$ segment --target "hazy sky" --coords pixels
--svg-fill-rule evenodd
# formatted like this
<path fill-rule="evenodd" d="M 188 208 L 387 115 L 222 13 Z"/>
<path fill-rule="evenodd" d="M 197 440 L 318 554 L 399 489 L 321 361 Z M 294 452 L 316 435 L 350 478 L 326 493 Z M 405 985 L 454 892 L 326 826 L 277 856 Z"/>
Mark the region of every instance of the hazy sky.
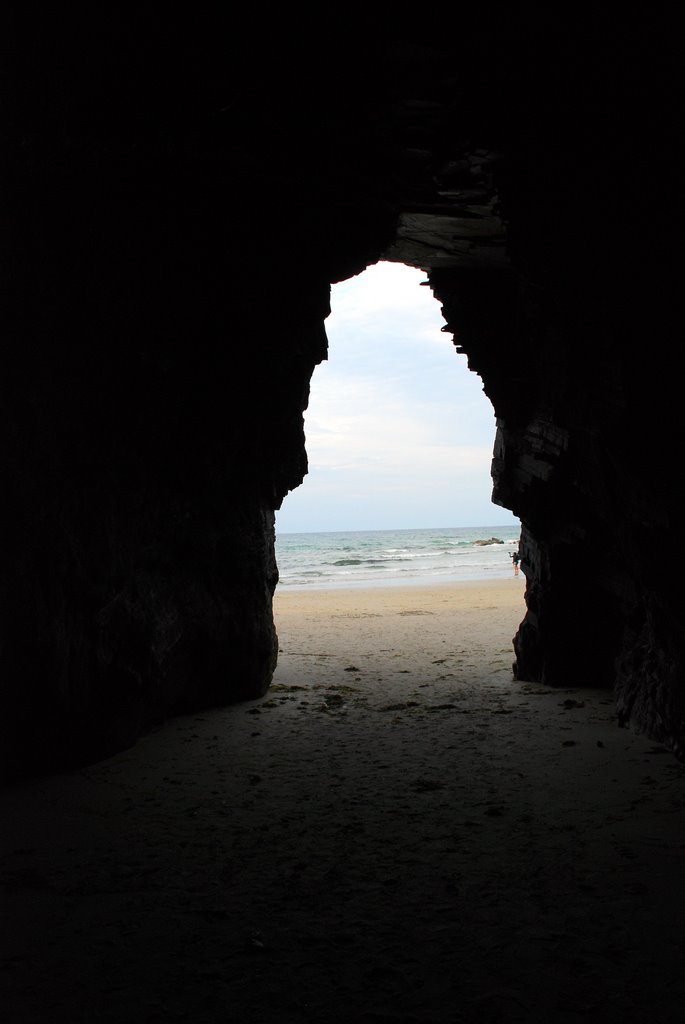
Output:
<path fill-rule="evenodd" d="M 287 496 L 276 518 L 278 532 L 502 525 L 519 522 L 510 512 L 492 504 L 490 469 L 495 431 L 494 413 L 477 375 L 468 370 L 465 356 L 456 353 L 450 334 L 440 332 L 444 324 L 439 305 L 428 287 L 420 285 L 426 274 L 399 264 L 379 263 L 352 279 L 332 287 L 332 313 L 326 322 L 330 358 L 315 370 L 305 419 L 309 472 L 301 487 Z"/>

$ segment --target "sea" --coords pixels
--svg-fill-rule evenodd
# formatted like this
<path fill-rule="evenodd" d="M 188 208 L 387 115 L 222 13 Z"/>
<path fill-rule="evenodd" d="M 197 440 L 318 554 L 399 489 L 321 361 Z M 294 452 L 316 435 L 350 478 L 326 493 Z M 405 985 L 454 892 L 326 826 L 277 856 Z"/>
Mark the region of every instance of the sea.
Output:
<path fill-rule="evenodd" d="M 512 553 L 519 547 L 520 525 L 503 526 L 301 533 L 276 533 L 276 553 L 280 576 L 279 588 L 283 590 L 320 588 L 385 586 L 492 579 L 513 576 Z"/>

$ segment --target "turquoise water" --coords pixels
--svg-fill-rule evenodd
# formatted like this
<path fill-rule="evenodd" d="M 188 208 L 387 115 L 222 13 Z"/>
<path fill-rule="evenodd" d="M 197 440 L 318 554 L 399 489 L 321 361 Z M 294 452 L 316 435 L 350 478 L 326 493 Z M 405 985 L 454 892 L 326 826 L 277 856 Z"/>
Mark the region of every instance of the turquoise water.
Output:
<path fill-rule="evenodd" d="M 518 548 L 520 529 L 518 525 L 410 530 L 301 533 L 279 533 L 276 538 L 276 552 L 280 575 L 279 588 L 286 589 L 320 587 L 391 585 L 499 578 L 513 575 L 511 553 Z"/>

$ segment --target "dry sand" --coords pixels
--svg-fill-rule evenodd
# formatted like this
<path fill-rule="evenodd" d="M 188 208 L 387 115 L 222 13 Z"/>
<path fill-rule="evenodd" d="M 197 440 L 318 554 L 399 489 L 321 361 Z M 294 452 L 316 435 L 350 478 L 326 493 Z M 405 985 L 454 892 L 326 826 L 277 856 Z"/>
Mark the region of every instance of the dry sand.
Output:
<path fill-rule="evenodd" d="M 120 755 L 86 769 L 13 787 L 2 794 L 2 1022 L 165 1022 L 422 1022 L 669 1022 L 683 1019 L 685 931 L 683 911 L 685 768 L 662 748 L 617 726 L 610 695 L 595 689 L 552 690 L 513 681 L 511 639 L 523 614 L 522 577 L 486 583 L 278 594 L 275 605 L 282 655 L 271 692 L 261 701 L 176 719 Z"/>

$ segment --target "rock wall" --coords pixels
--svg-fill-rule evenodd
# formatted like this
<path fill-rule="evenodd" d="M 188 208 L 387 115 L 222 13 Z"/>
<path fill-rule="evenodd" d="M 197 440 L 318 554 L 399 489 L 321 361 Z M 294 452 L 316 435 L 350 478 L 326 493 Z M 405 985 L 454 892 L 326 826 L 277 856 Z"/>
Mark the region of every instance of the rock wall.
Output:
<path fill-rule="evenodd" d="M 506 226 L 510 269 L 499 273 L 435 269 L 429 277 L 460 350 L 465 351 L 494 405 L 498 423 L 492 467 L 495 500 L 522 518 L 522 566 L 527 578 L 527 614 L 514 640 L 516 677 L 550 684 L 607 686 L 615 691 L 620 719 L 648 732 L 682 756 L 685 719 L 682 640 L 683 598 L 671 556 L 678 548 L 678 507 L 672 480 L 678 445 L 678 358 L 671 340 L 678 318 L 672 272 L 678 261 L 677 244 L 657 206 L 675 186 L 671 109 L 654 103 L 644 66 L 618 66 L 609 58 L 584 66 L 586 96 L 551 94 L 557 102 L 544 134 L 533 140 L 508 133 L 496 174 L 500 209 Z M 650 138 L 651 155 L 636 146 L 635 137 Z M 673 70 L 664 53 L 663 75 Z"/>
<path fill-rule="evenodd" d="M 375 108 L 350 123 L 365 81 L 352 87 L 351 106 L 312 87 L 325 70 L 322 56 L 311 64 L 312 80 L 287 76 L 291 53 L 283 53 L 260 81 L 242 40 L 229 36 L 220 55 L 211 36 L 178 40 L 175 52 L 130 31 L 101 35 L 80 53 L 55 50 L 45 28 L 20 53 L 19 90 L 4 140 L 12 197 L 3 214 L 12 257 L 4 309 L 1 426 L 3 572 L 0 578 L 0 650 L 3 714 L 0 729 L 0 767 L 11 777 L 107 755 L 134 741 L 139 732 L 171 713 L 260 696 L 269 685 L 278 652 L 270 601 L 278 578 L 274 555 L 274 509 L 307 472 L 302 416 L 313 368 L 325 355 L 330 281 L 362 270 L 393 238 L 396 213 L 375 183 L 386 175 L 387 156 L 377 155 Z"/>
<path fill-rule="evenodd" d="M 325 355 L 329 284 L 360 271 L 382 255 L 423 266 L 456 337 L 495 405 L 499 424 L 493 466 L 496 500 L 522 517 L 528 612 L 515 641 L 517 675 L 555 684 L 615 685 L 621 714 L 680 750 L 683 734 L 681 600 L 664 553 L 676 544 L 672 475 L 678 448 L 675 426 L 677 364 L 669 333 L 676 246 L 660 201 L 678 177 L 672 159 L 675 116 L 666 104 L 641 110 L 642 68 L 614 29 L 612 60 L 601 45 L 582 56 L 547 27 L 463 25 L 457 40 L 439 39 L 431 28 L 346 34 L 340 23 L 315 39 L 239 23 L 162 26 L 139 13 L 133 21 L 98 14 L 72 37 L 64 24 L 34 26 L 15 46 L 14 85 L 3 137 L 8 179 L 3 217 L 10 246 L 3 333 L 0 467 L 3 481 L 0 634 L 3 773 L 12 776 L 103 756 L 133 741 L 140 731 L 167 714 L 263 694 L 275 665 L 273 511 L 307 471 L 302 418 L 313 368 Z M 667 87 L 667 63 L 653 85 Z"/>

